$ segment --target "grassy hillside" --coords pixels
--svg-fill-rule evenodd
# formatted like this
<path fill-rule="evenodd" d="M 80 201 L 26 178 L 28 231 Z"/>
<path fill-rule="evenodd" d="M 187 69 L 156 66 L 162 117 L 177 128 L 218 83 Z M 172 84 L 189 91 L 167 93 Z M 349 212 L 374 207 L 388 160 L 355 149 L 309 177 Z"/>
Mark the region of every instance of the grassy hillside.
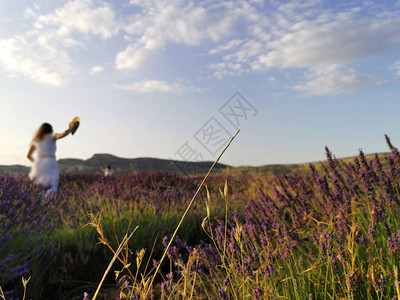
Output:
<path fill-rule="evenodd" d="M 269 177 L 278 176 L 283 174 L 290 175 L 298 174 L 299 175 L 304 175 L 310 172 L 309 163 L 304 163 L 302 164 L 286 164 L 266 165 L 257 167 L 247 166 L 242 166 L 234 168 L 231 168 L 230 173 L 233 175 L 246 175 L 265 176 Z M 387 163 L 386 158 L 390 153 L 379 153 L 378 156 L 381 161 L 384 168 L 387 169 Z M 346 158 L 341 158 L 340 160 L 345 163 L 349 163 L 354 162 L 355 157 L 348 157 Z M 315 165 L 317 169 L 321 167 L 321 163 L 327 162 L 325 161 L 321 161 L 319 162 L 314 162 L 311 164 Z M 369 154 L 365 156 L 367 160 L 372 160 L 376 154 Z"/>
<path fill-rule="evenodd" d="M 96 154 L 88 160 L 74 159 L 59 159 L 59 169 L 63 173 L 74 173 L 78 172 L 93 173 L 97 173 L 101 172 L 101 168 L 104 168 L 109 165 L 120 174 L 125 174 L 134 173 L 140 171 L 146 171 L 155 170 L 173 173 L 182 173 L 182 162 L 170 160 L 153 158 L 138 158 L 132 159 L 122 158 L 108 154 Z M 255 167 L 251 166 L 246 166 L 234 167 L 223 164 L 217 164 L 214 170 L 215 173 L 228 168 L 231 175 L 244 175 L 267 176 L 267 177 L 278 176 L 282 174 L 291 175 L 297 174 L 302 175 L 309 173 L 309 163 L 301 164 L 281 164 L 267 165 Z M 213 162 L 195 162 L 193 170 L 191 165 L 183 167 L 186 173 L 191 174 L 201 174 L 206 173 L 211 166 Z M 29 173 L 29 167 L 18 165 L 11 166 L 0 166 L 0 174 L 14 174 Z M 387 164 L 385 159 L 389 154 L 387 153 L 380 153 L 378 155 L 382 162 L 385 169 Z M 354 161 L 355 157 L 341 158 L 341 161 L 348 163 Z M 366 159 L 373 159 L 375 154 L 366 155 Z M 318 168 L 321 162 L 312 163 Z"/>
<path fill-rule="evenodd" d="M 108 154 L 96 154 L 87 160 L 75 159 L 59 159 L 59 168 L 61 173 L 74 173 L 78 172 L 91 173 L 100 173 L 102 172 L 101 168 L 105 168 L 109 165 L 119 174 L 127 174 L 142 171 L 146 171 L 155 170 L 173 173 L 200 174 L 207 172 L 214 162 L 192 162 L 188 163 L 172 160 L 152 158 L 138 158 L 132 159 L 122 158 Z M 29 172 L 29 167 L 18 165 L 14 165 L 12 166 L 0 166 L 0 174 L 25 174 Z M 222 164 L 217 164 L 214 169 L 217 172 L 226 168 L 229 166 Z"/>

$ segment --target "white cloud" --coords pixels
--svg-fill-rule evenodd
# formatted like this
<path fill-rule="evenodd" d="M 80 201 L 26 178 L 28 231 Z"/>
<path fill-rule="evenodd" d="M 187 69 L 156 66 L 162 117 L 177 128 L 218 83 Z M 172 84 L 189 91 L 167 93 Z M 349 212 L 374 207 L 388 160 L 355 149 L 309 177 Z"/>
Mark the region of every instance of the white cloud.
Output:
<path fill-rule="evenodd" d="M 400 77 L 400 61 L 396 61 L 393 65 L 390 66 L 390 69 L 394 71 L 394 75 Z"/>
<path fill-rule="evenodd" d="M 34 30 L 5 39 L 0 39 L 0 64 L 7 73 L 14 75 L 21 74 L 35 81 L 60 87 L 67 78 L 76 73 L 77 69 L 73 64 L 68 52 L 69 48 L 78 48 L 84 45 L 79 39 L 83 37 L 86 41 L 89 35 L 96 35 L 106 39 L 119 33 L 119 24 L 116 19 L 116 14 L 110 5 L 102 2 L 95 8 L 91 0 L 75 0 L 66 3 L 63 7 L 57 9 L 52 13 L 41 15 L 37 13 L 39 6 L 34 4 L 32 8 L 27 8 L 24 12 L 25 18 L 33 18 Z M 97 72 L 102 71 L 98 68 L 91 71 Z M 71 35 L 75 33 L 73 37 Z"/>
<path fill-rule="evenodd" d="M 128 46 L 125 50 L 117 54 L 115 62 L 117 69 L 122 70 L 126 69 L 135 70 L 140 68 L 144 66 L 147 61 L 152 57 L 154 53 L 158 50 L 164 45 L 164 41 L 150 38 L 143 37 L 138 43 L 132 44 Z"/>
<path fill-rule="evenodd" d="M 149 1 L 133 0 L 129 2 L 141 11 L 131 18 L 133 21 L 123 28 L 130 37 L 137 37 L 137 41 L 130 44 L 125 50 L 117 54 L 115 63 L 117 69 L 129 69 L 134 70 L 143 67 L 148 60 L 153 56 L 155 52 L 163 48 L 168 42 L 181 45 L 196 46 L 209 42 L 219 42 L 222 38 L 232 34 L 232 29 L 239 14 L 237 10 L 233 9 L 226 9 L 231 3 L 215 3 L 206 1 L 200 2 L 196 2 L 180 0 L 162 1 Z M 245 11 L 239 13 L 244 15 Z"/>
<path fill-rule="evenodd" d="M 325 24 L 318 24 L 318 22 L 305 22 L 309 24 L 300 25 L 294 32 L 287 32 L 269 44 L 269 51 L 265 54 L 258 56 L 258 62 L 267 68 L 275 67 L 280 68 L 309 68 L 324 65 L 345 64 L 359 61 L 367 57 L 381 52 L 388 47 L 400 43 L 400 33 L 397 29 L 400 25 L 400 19 L 388 20 L 373 20 L 369 19 L 344 21 L 339 19 Z"/>
<path fill-rule="evenodd" d="M 359 74 L 351 70 L 356 63 L 366 59 L 380 54 L 390 47 L 400 44 L 400 21 L 399 12 L 393 12 L 383 6 L 371 8 L 369 4 L 365 3 L 355 7 L 346 6 L 338 10 L 324 8 L 320 1 L 293 1 L 291 2 L 271 2 L 275 7 L 264 14 L 260 11 L 251 18 L 247 18 L 245 23 L 248 33 L 246 41 L 228 51 L 221 58 L 221 62 L 210 65 L 212 69 L 218 66 L 218 71 L 214 72 L 214 76 L 219 78 L 238 74 L 231 71 L 230 66 L 237 63 L 241 64 L 242 73 L 254 71 L 267 72 L 272 69 L 285 70 L 302 70 L 307 82 L 300 84 L 295 84 L 294 89 L 312 94 L 323 94 L 347 92 L 371 86 L 371 76 Z M 223 45 L 210 50 L 210 54 L 220 54 Z M 379 84 L 377 80 L 372 80 L 373 85 Z"/>
<path fill-rule="evenodd" d="M 89 75 L 93 75 L 104 71 L 104 67 L 102 66 L 96 66 L 92 67 L 89 71 Z"/>
<path fill-rule="evenodd" d="M 240 75 L 245 71 L 243 68 L 242 64 L 238 63 L 224 62 L 222 63 L 212 64 L 207 67 L 214 70 L 215 70 L 213 74 L 216 78 L 220 79 L 227 76 L 236 76 Z"/>
<path fill-rule="evenodd" d="M 31 7 L 27 7 L 24 11 L 24 13 L 23 14 L 25 18 L 27 18 L 36 17 L 36 13 L 34 11 Z"/>
<path fill-rule="evenodd" d="M 180 93 L 184 91 L 200 92 L 202 89 L 191 86 L 186 86 L 179 83 L 169 83 L 164 81 L 156 80 L 145 80 L 127 85 L 114 85 L 115 88 L 129 91 L 144 92 L 142 93 L 153 92 L 159 92 L 176 93 Z"/>
<path fill-rule="evenodd" d="M 66 52 L 55 45 L 37 39 L 36 33 L 32 33 L 27 36 L 16 36 L 12 38 L 4 40 L 0 40 L 0 62 L 5 70 L 14 75 L 17 74 L 21 74 L 30 78 L 35 81 L 52 85 L 57 86 L 61 85 L 64 77 L 74 73 L 74 69 L 71 65 L 70 59 Z"/>
<path fill-rule="evenodd" d="M 265 52 L 266 46 L 265 48 L 265 43 L 260 41 L 254 40 L 250 40 L 246 42 L 240 47 L 240 49 L 230 54 L 226 54 L 223 58 L 224 61 L 230 61 L 234 62 L 247 63 L 252 60 L 256 58 Z"/>
<path fill-rule="evenodd" d="M 326 69 L 314 70 L 307 74 L 306 73 L 306 78 L 308 81 L 303 84 L 299 84 L 294 86 L 293 88 L 298 91 L 304 92 L 308 95 L 320 95 L 337 94 L 355 91 L 365 88 L 369 85 L 366 80 L 362 80 L 358 77 L 353 69 L 344 70 L 335 66 L 333 66 Z M 370 86 L 375 85 L 379 85 L 379 81 L 370 80 Z"/>
<path fill-rule="evenodd" d="M 75 32 L 87 34 L 100 35 L 104 40 L 118 34 L 120 27 L 116 17 L 116 13 L 112 7 L 109 4 L 103 3 L 98 7 L 94 8 L 91 0 L 74 0 L 66 3 L 62 8 L 55 10 L 55 12 L 46 15 L 42 15 L 37 18 L 35 25 L 38 28 L 47 28 L 50 26 L 56 26 L 58 35 L 65 36 Z"/>
<path fill-rule="evenodd" d="M 10 76 L 24 75 L 33 80 L 58 86 L 78 70 L 72 59 L 79 55 L 78 50 L 89 50 L 92 39 L 100 37 L 102 45 L 115 52 L 115 67 L 119 70 L 137 70 L 152 62 L 159 63 L 158 53 L 173 45 L 184 46 L 204 54 L 201 58 L 210 59 L 205 78 L 221 78 L 255 72 L 264 72 L 266 82 L 271 77 L 268 71 L 296 71 L 303 74 L 297 82 L 293 82 L 291 88 L 309 94 L 316 95 L 347 92 L 379 84 L 379 80 L 357 70 L 357 63 L 379 55 L 391 47 L 400 45 L 400 13 L 395 6 L 381 5 L 371 2 L 352 2 L 333 5 L 328 8 L 321 0 L 269 1 L 267 6 L 263 0 L 242 0 L 228 1 L 206 0 L 201 1 L 183 0 L 131 0 L 115 10 L 116 3 L 108 0 L 69 0 L 53 11 L 45 13 L 34 4 L 24 10 L 25 23 L 32 22 L 33 30 L 6 38 L 0 39 L 0 64 Z M 196 89 L 183 84 L 152 80 L 148 80 L 128 85 L 119 85 L 118 88 L 146 91 L 155 90 L 173 92 Z M 104 62 L 95 62 L 88 75 L 102 72 Z M 400 62 L 390 68 L 400 77 Z"/>
<path fill-rule="evenodd" d="M 215 54 L 226 51 L 230 50 L 233 48 L 234 48 L 242 43 L 242 41 L 237 39 L 234 39 L 223 45 L 219 45 L 219 46 L 210 50 L 209 49 L 209 54 Z"/>

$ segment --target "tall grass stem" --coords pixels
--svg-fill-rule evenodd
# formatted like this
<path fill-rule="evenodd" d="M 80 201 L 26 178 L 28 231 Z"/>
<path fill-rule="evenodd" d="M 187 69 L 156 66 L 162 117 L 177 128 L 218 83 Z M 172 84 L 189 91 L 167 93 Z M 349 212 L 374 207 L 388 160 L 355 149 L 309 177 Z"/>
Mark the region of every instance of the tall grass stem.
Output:
<path fill-rule="evenodd" d="M 193 203 L 204 184 L 214 167 L 218 162 L 224 153 L 238 134 L 240 131 L 239 129 L 235 134 L 230 140 L 226 147 L 223 150 L 211 167 L 208 172 L 203 179 L 196 192 L 187 207 L 171 238 L 170 239 L 161 259 L 159 262 L 150 282 L 149 286 L 146 292 L 145 293 L 145 297 L 146 299 L 148 293 L 152 287 L 152 285 L 162 263 L 166 256 L 167 252 L 169 249 L 182 223 L 190 209 Z"/>

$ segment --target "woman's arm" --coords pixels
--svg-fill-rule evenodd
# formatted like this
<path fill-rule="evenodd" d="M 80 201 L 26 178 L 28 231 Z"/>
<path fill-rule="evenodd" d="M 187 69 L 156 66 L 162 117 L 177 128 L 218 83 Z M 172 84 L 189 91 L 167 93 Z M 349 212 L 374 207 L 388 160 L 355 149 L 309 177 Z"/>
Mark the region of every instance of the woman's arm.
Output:
<path fill-rule="evenodd" d="M 35 148 L 32 144 L 28 152 L 27 157 L 31 162 L 34 162 L 34 160 L 32 156 L 33 152 L 34 152 Z"/>
<path fill-rule="evenodd" d="M 57 140 L 65 137 L 69 134 L 71 133 L 71 129 L 68 129 L 62 133 L 56 134 L 54 136 L 55 139 Z"/>

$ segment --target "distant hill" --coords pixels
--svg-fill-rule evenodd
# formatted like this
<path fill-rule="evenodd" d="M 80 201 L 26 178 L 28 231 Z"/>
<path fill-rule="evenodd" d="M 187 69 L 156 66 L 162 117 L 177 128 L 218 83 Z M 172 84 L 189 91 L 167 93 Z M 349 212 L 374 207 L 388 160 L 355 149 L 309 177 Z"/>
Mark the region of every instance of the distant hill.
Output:
<path fill-rule="evenodd" d="M 13 175 L 20 174 L 28 173 L 29 172 L 29 168 L 25 166 L 19 165 L 9 165 L 7 166 L 0 166 L 0 174 L 9 174 Z"/>
<path fill-rule="evenodd" d="M 87 160 L 77 159 L 62 159 L 58 160 L 60 172 L 65 173 L 85 172 L 86 173 L 97 173 L 101 172 L 101 168 L 105 168 L 107 165 L 111 165 L 114 170 L 119 174 L 134 173 L 140 171 L 158 170 L 172 173 L 203 174 L 207 172 L 214 162 L 199 162 L 187 163 L 179 161 L 153 158 L 137 158 L 133 159 L 123 158 L 108 154 L 96 154 Z M 247 175 L 266 176 L 271 177 L 283 174 L 290 175 L 298 174 L 300 175 L 310 173 L 309 163 L 301 164 L 282 164 L 258 166 L 257 167 L 247 166 L 234 167 L 223 164 L 217 164 L 213 170 L 218 172 L 229 168 L 229 173 L 233 175 Z M 29 167 L 18 165 L 12 165 L 10 166 L 0 166 L 0 174 L 25 174 L 29 172 Z M 389 153 L 380 153 L 378 155 L 384 167 L 387 165 L 385 158 Z M 346 162 L 353 161 L 355 157 L 350 157 L 340 159 Z M 374 154 L 370 154 L 365 157 L 369 159 L 374 159 Z M 320 162 L 314 162 L 317 168 L 320 166 Z"/>
<path fill-rule="evenodd" d="M 77 159 L 59 159 L 58 162 L 59 168 L 61 173 L 73 173 L 77 172 L 94 173 L 98 173 L 102 172 L 101 168 L 105 168 L 109 165 L 119 174 L 123 174 L 132 173 L 140 171 L 158 170 L 173 173 L 200 174 L 207 172 L 214 162 L 186 162 L 171 160 L 152 158 L 137 158 L 133 159 L 123 158 L 108 154 L 96 154 L 87 160 Z M 18 165 L 13 165 L 11 166 L 0 166 L 0 174 L 25 174 L 29 172 L 29 167 Z M 217 171 L 225 169 L 230 166 L 222 164 L 218 164 L 213 168 Z"/>
<path fill-rule="evenodd" d="M 309 163 L 305 163 L 301 164 L 285 164 L 267 165 L 254 167 L 250 166 L 242 166 L 234 168 L 233 167 L 229 174 L 240 175 L 245 175 L 266 176 L 270 177 L 277 176 L 284 174 L 289 175 L 295 175 L 293 174 L 303 175 L 308 174 L 310 171 Z M 386 157 L 391 153 L 379 153 L 378 156 L 384 168 L 388 168 L 387 167 Z M 342 158 L 339 160 L 346 162 L 346 163 L 353 162 L 356 156 L 352 157 Z M 321 164 L 327 161 L 323 161 L 321 162 L 314 162 L 312 163 L 319 171 L 321 168 Z M 375 154 L 369 154 L 364 156 L 367 158 L 365 159 L 370 160 L 374 159 Z"/>
<path fill-rule="evenodd" d="M 72 159 L 59 159 L 59 167 L 61 171 L 66 173 L 77 172 L 101 172 L 101 168 L 104 168 L 109 165 L 120 174 L 132 173 L 140 171 L 159 170 L 174 173 L 179 173 L 200 174 L 206 172 L 212 166 L 213 162 L 193 162 L 187 163 L 179 161 L 153 158 L 137 158 L 133 159 L 123 158 L 108 154 L 94 154 L 91 158 L 86 160 Z M 226 169 L 229 166 L 222 164 L 217 164 L 215 167 L 216 170 Z"/>

